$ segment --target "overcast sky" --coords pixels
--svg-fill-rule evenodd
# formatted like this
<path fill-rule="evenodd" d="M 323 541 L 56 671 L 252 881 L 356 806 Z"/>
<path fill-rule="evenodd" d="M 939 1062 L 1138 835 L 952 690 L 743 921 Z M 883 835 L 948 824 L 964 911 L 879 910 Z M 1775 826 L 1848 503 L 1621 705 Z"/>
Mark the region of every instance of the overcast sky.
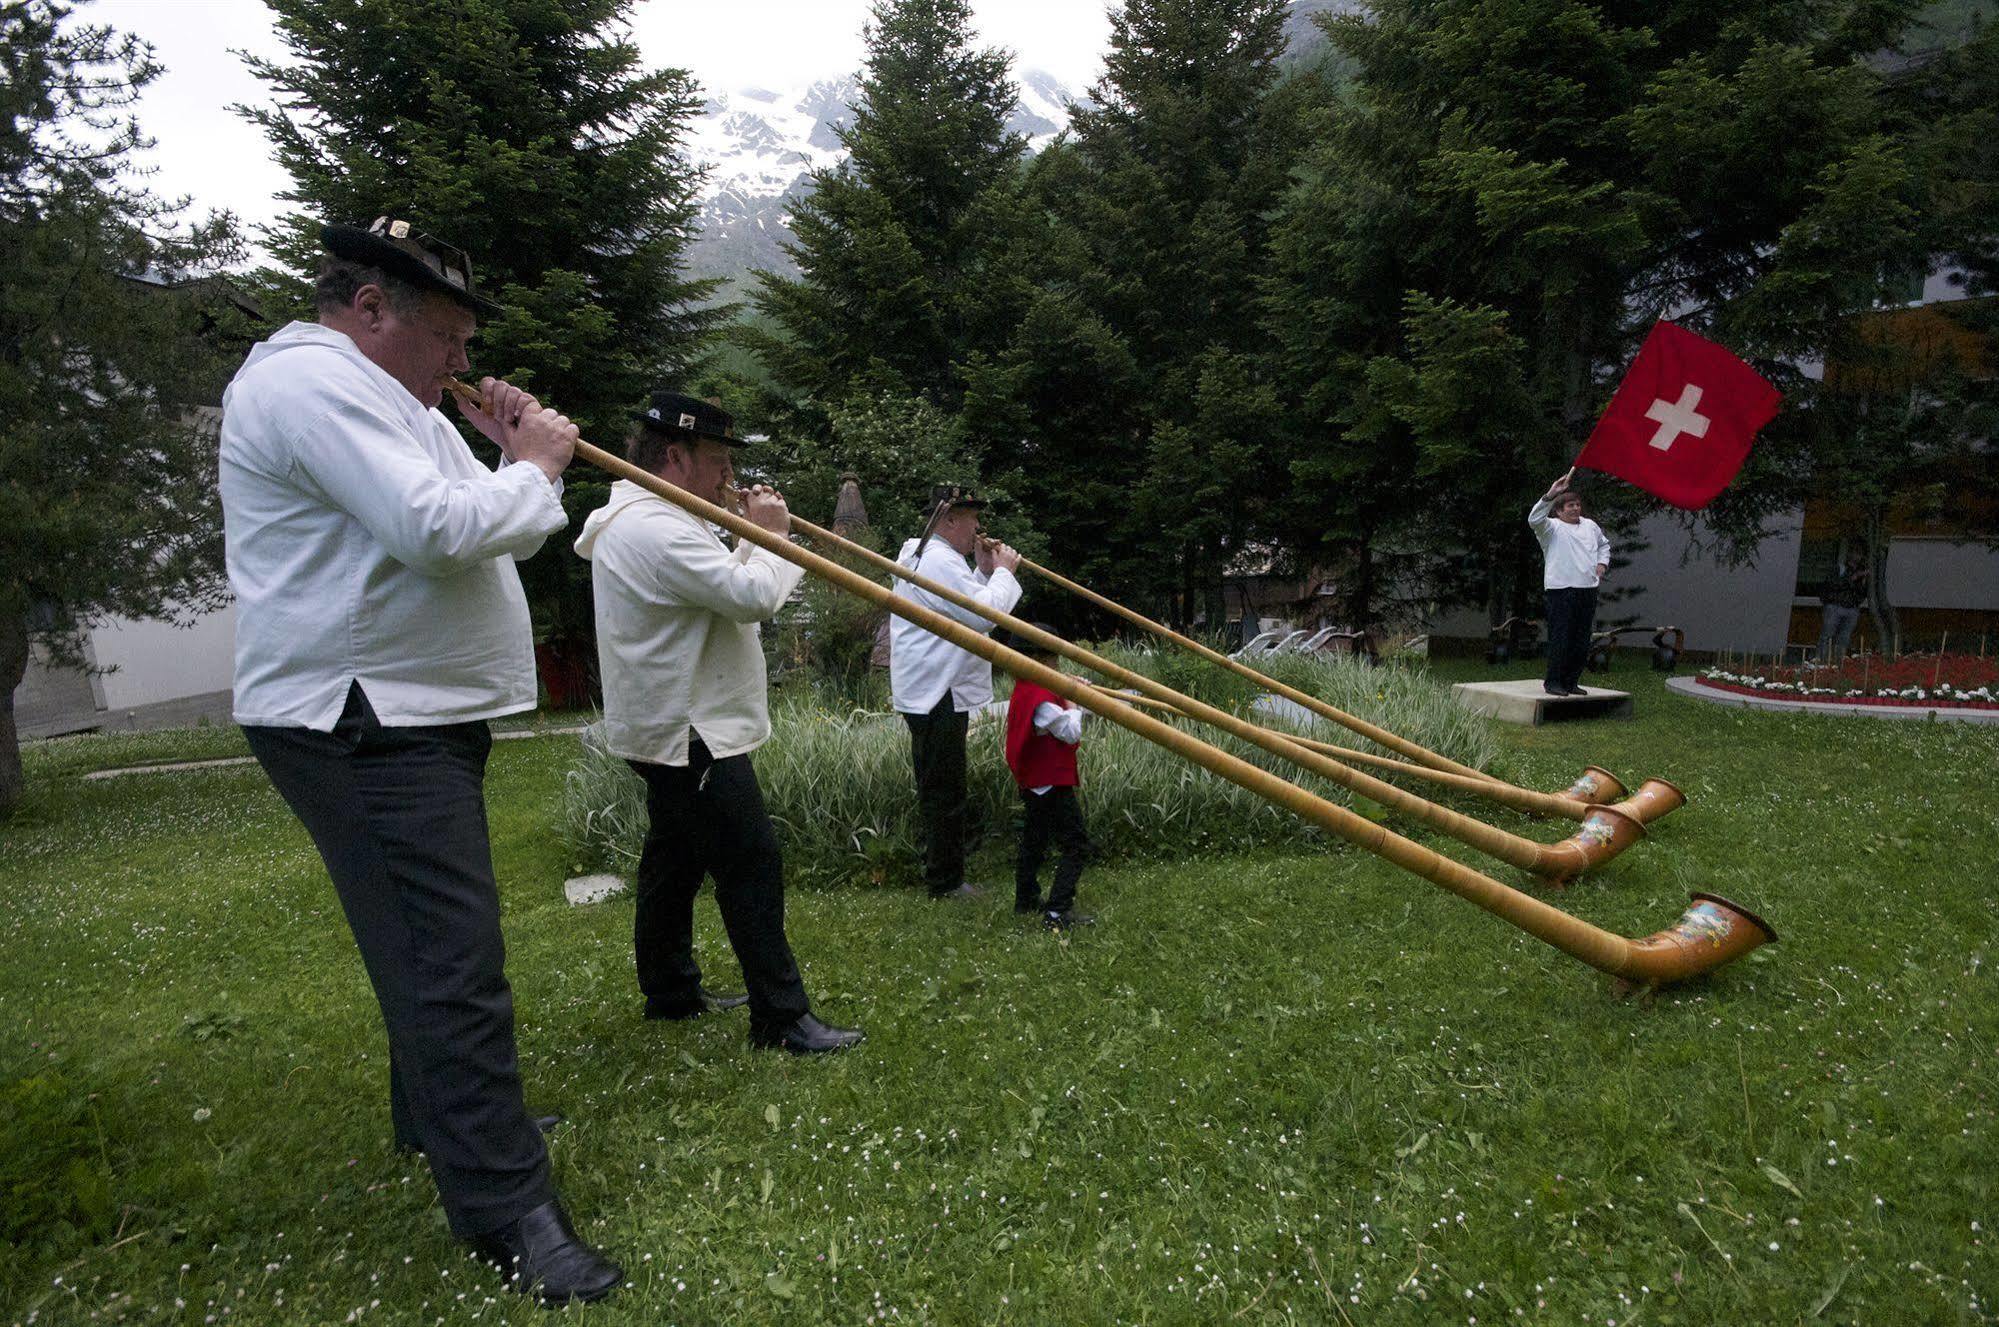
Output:
<path fill-rule="evenodd" d="M 141 126 L 156 140 L 153 186 L 161 195 L 192 195 L 197 213 L 225 206 L 250 223 L 270 220 L 284 208 L 274 197 L 289 181 L 270 159 L 262 134 L 227 110 L 232 103 L 260 103 L 264 91 L 231 50 L 283 55 L 263 0 L 98 0 L 79 8 L 78 18 L 138 34 L 152 43 L 167 71 L 152 85 L 140 107 Z M 781 87 L 856 71 L 862 54 L 860 31 L 871 6 L 863 0 L 640 0 L 634 10 L 634 30 L 649 67 L 674 65 L 690 69 L 708 90 L 727 91 L 749 86 Z M 1097 76 L 1109 28 L 1101 0 L 973 0 L 983 39 L 1016 52 L 1016 69 L 1043 68 L 1079 94 Z"/>

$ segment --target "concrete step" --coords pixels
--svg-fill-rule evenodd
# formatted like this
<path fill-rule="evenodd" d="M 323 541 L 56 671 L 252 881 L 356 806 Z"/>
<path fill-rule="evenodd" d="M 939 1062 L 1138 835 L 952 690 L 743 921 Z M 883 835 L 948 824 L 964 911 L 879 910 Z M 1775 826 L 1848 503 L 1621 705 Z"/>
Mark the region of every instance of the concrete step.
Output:
<path fill-rule="evenodd" d="M 1538 679 L 1508 681 L 1461 683 L 1453 685 L 1453 696 L 1461 707 L 1500 721 L 1531 726 L 1560 722 L 1612 718 L 1630 718 L 1634 710 L 1630 693 L 1585 683 L 1586 696 L 1557 697 L 1547 694 Z"/>

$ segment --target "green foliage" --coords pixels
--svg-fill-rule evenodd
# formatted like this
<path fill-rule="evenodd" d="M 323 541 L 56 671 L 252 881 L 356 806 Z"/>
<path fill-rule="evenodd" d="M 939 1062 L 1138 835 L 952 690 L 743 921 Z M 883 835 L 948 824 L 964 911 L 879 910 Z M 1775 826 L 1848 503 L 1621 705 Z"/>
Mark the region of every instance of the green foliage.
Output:
<path fill-rule="evenodd" d="M 294 184 L 288 199 L 301 205 L 269 237 L 283 270 L 265 274 L 302 304 L 318 253 L 317 228 L 323 219 L 363 224 L 379 214 L 403 217 L 469 251 L 481 286 L 508 309 L 481 327 L 475 369 L 522 384 L 579 423 L 586 438 L 614 449 L 627 431 L 631 409 L 656 386 L 693 375 L 710 328 L 727 310 L 698 308 L 715 283 L 686 279 L 681 259 L 696 226 L 699 174 L 685 157 L 685 138 L 701 98 L 685 69 L 644 70 L 627 24 L 632 0 L 273 0 L 288 58 L 248 62 L 273 93 L 271 103 L 239 110 L 265 131 Z M 579 472 L 563 495 L 573 526 L 522 568 L 541 634 L 588 640 L 592 630 L 587 568 L 568 551 L 584 515 L 604 502 L 608 485 Z"/>
<path fill-rule="evenodd" d="M 1750 547 L 1774 512 L 1793 509 L 1812 472 L 1839 472 L 1811 420 L 1816 387 L 1792 366 L 1851 345 L 1851 315 L 1885 297 L 1887 279 L 1984 242 L 1990 221 L 1970 222 L 1960 200 L 1993 198 L 1993 161 L 1963 137 L 1992 114 L 1977 98 L 1992 78 L 1970 49 L 1912 61 L 1882 48 L 1919 49 L 1933 38 L 1910 4 L 1830 3 L 1750 9 L 1689 0 L 1634 14 L 1563 0 L 1500 0 L 1440 5 L 1396 0 L 1321 21 L 1353 72 L 1317 112 L 1318 140 L 1277 221 L 1264 291 L 1280 383 L 1300 422 L 1286 466 L 1301 495 L 1280 509 L 1274 532 L 1298 548 L 1345 547 L 1367 560 L 1376 544 L 1461 553 L 1460 587 L 1500 610 L 1533 590 L 1535 553 L 1518 514 L 1575 453 L 1651 321 L 1667 315 L 1750 356 L 1788 392 L 1787 411 L 1762 439 L 1744 476 L 1708 514 L 1734 548 Z M 1646 499 L 1619 486 L 1591 500 L 1614 521 L 1645 509 Z M 1434 510 L 1410 512 L 1404 489 L 1412 484 L 1450 497 Z"/>
<path fill-rule="evenodd" d="M 247 1027 L 247 1019 L 239 1014 L 211 1010 L 199 1015 L 190 1015 L 184 1020 L 181 1031 L 182 1035 L 194 1041 L 227 1040 L 243 1032 Z"/>
<path fill-rule="evenodd" d="M 757 772 L 784 848 L 787 869 L 801 881 L 909 884 L 917 879 L 921 839 L 905 725 L 892 713 L 830 710 L 822 697 L 787 695 L 772 709 L 773 738 L 756 755 Z M 1092 837 L 1103 860 L 1160 860 L 1213 851 L 1235 842 L 1325 844 L 1325 836 L 1282 810 L 1110 722 L 1088 719 L 1081 756 L 1083 794 Z M 1490 762 L 1494 749 L 1488 725 L 1455 707 L 1444 692 L 1416 673 L 1336 660 L 1287 663 L 1283 680 L 1476 767 Z M 635 865 L 645 829 L 643 787 L 622 762 L 587 737 L 564 790 L 564 834 L 574 859 L 629 873 Z M 1018 793 L 999 751 L 1004 726 L 997 714 L 975 718 L 969 740 L 970 834 L 974 841 L 1009 843 L 1017 830 Z M 1245 683 L 1186 655 L 1103 647 L 1112 661 L 1177 687 L 1183 681 L 1217 707 L 1245 709 L 1256 693 Z M 1291 779 L 1299 771 L 1253 747 L 1223 737 L 1224 748 Z M 1349 795 L 1323 780 L 1306 774 L 1300 784 L 1343 805 Z M 1190 724 L 1188 729 L 1214 741 L 1211 732 Z"/>
<path fill-rule="evenodd" d="M 79 663 L 82 628 L 107 616 L 184 620 L 218 604 L 223 593 L 221 522 L 215 486 L 214 414 L 226 363 L 248 324 L 215 273 L 242 252 L 226 214 L 184 228 L 179 205 L 134 183 L 135 155 L 150 147 L 131 110 L 161 69 L 146 43 L 104 27 L 75 23 L 59 0 L 29 0 L 0 7 L 0 311 L 0 575 L 0 816 L 21 792 L 11 696 L 24 675 L 31 635 L 65 662 Z"/>
<path fill-rule="evenodd" d="M 749 1050 L 741 1013 L 664 1026 L 639 1018 L 628 900 L 569 908 L 559 883 L 572 866 L 553 821 L 575 745 L 564 737 L 496 743 L 486 790 L 528 1102 L 570 1116 L 551 1141 L 556 1185 L 581 1228 L 625 1263 L 631 1284 L 587 1314 L 593 1327 L 722 1322 L 1224 1322 L 1256 1327 L 1340 1321 L 1400 1327 L 1501 1322 L 1959 1324 L 1990 1318 L 1994 1046 L 1991 771 L 1999 762 L 1999 729 L 1723 711 L 1667 692 L 1640 660 L 1611 679 L 1638 697 L 1633 721 L 1496 730 L 1505 772 L 1536 787 L 1563 787 L 1585 763 L 1670 778 L 1694 799 L 1610 867 L 1559 896 L 1561 908 L 1632 936 L 1670 924 L 1695 888 L 1735 897 L 1771 919 L 1784 941 L 1700 984 L 1646 1001 L 1614 999 L 1604 979 L 1367 852 L 1260 846 L 1255 829 L 1228 827 L 1224 854 L 1102 863 L 1084 874 L 1081 899 L 1100 924 L 1056 938 L 1011 916 L 1007 836 L 971 864 L 989 896 L 966 907 L 931 904 L 920 889 L 791 889 L 785 923 L 817 1013 L 870 1034 L 854 1055 L 811 1064 Z M 15 823 L 0 858 L 0 936 L 32 961 L 0 964 L 0 1004 L 40 1060 L 9 1072 L 62 1073 L 67 1101 L 96 1090 L 125 1232 L 89 1247 L 36 1243 L 0 1255 L 7 1322 L 146 1321 L 153 1305 L 267 1327 L 363 1324 L 549 1323 L 464 1254 L 440 1223 L 426 1166 L 391 1150 L 379 1012 L 312 844 L 255 767 L 99 781 L 53 776 L 102 744 L 122 759 L 185 754 L 186 735 L 125 735 L 32 748 L 31 824 Z M 184 1015 L 219 1005 L 247 1016 L 257 1035 L 199 1044 L 174 1034 Z M 697 952 L 712 983 L 737 975 L 716 908 L 696 901 Z M 0 1102 L 0 1167 L 27 1131 Z M 1438 663 L 1428 685 L 1492 674 Z"/>
<path fill-rule="evenodd" d="M 12 1246 L 49 1244 L 59 1248 L 70 1241 L 98 1241 L 110 1230 L 116 1216 L 110 1171 L 104 1156 L 104 1139 L 91 1100 L 72 1086 L 61 1073 L 47 1072 L 0 1084 L 0 1194 L 0 1242 Z"/>
<path fill-rule="evenodd" d="M 824 703 L 850 705 L 868 705 L 881 680 L 870 662 L 886 615 L 869 603 L 809 574 L 775 619 L 762 629 L 769 675 L 779 687 L 794 688 L 802 684 Z M 879 582 L 885 580 L 856 557 L 822 548 L 813 549 L 856 573 Z M 848 537 L 870 550 L 881 551 L 871 528 L 848 532 Z"/>
<path fill-rule="evenodd" d="M 1026 402 L 1014 426 L 1023 452 L 1043 463 L 1024 466 L 1060 565 L 1131 594 L 1177 594 L 1172 615 L 1183 622 L 1201 607 L 1220 621 L 1219 580 L 1227 560 L 1243 550 L 1272 477 L 1268 462 L 1279 404 L 1255 365 L 1264 345 L 1254 287 L 1269 222 L 1298 149 L 1297 86 L 1278 84 L 1286 6 L 1279 0 L 1133 0 L 1111 13 L 1111 46 L 1093 105 L 1073 113 L 1073 144 L 1049 150 L 1029 178 L 1029 189 L 1049 228 L 1025 258 L 1038 290 L 1005 357 L 1006 387 Z"/>
<path fill-rule="evenodd" d="M 878 0 L 866 33 L 866 62 L 852 124 L 839 133 L 850 154 L 838 167 L 819 172 L 791 216 L 797 279 L 759 272 L 755 303 L 775 327 L 748 329 L 747 338 L 798 406 L 797 426 L 823 439 L 829 413 L 856 397 L 892 394 L 951 410 L 960 401 L 967 358 L 994 345 L 995 328 L 1006 320 L 993 309 L 1010 285 L 996 243 L 1011 220 L 1022 142 L 1003 128 L 1016 100 L 1004 52 L 976 49 L 968 0 Z"/>
<path fill-rule="evenodd" d="M 858 480 L 873 528 L 897 543 L 921 529 L 929 514 L 928 491 L 935 481 L 982 485 L 978 461 L 971 453 L 953 416 L 924 398 L 884 391 L 848 397 L 829 413 L 829 431 L 823 435 L 800 434 L 771 469 L 783 478 L 788 501 L 823 525 L 832 511 L 843 476 L 850 473 Z"/>

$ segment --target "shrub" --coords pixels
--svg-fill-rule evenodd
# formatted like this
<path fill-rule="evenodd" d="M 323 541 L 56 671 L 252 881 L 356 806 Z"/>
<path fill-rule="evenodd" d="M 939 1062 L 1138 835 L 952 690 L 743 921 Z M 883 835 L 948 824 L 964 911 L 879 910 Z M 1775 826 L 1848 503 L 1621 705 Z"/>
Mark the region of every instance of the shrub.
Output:
<path fill-rule="evenodd" d="M 1474 768 L 1487 769 L 1499 751 L 1490 721 L 1463 708 L 1454 700 L 1448 687 L 1432 679 L 1424 668 L 1400 663 L 1369 665 L 1350 656 L 1280 655 L 1254 661 L 1259 671 L 1342 710 Z M 1378 750 L 1370 742 L 1322 720 L 1310 735 L 1341 745 Z"/>
<path fill-rule="evenodd" d="M 1368 664 L 1350 655 L 1264 655 L 1248 662 L 1260 672 L 1342 710 L 1475 768 L 1485 769 L 1498 753 L 1489 721 L 1465 710 L 1423 668 L 1403 663 Z M 1252 710 L 1263 691 L 1255 684 L 1176 647 L 1143 648 L 1114 642 L 1090 647 L 1113 662 L 1222 709 L 1238 712 L 1268 727 L 1296 727 L 1305 734 L 1340 745 L 1395 755 L 1324 719 L 1294 726 L 1279 712 Z"/>
<path fill-rule="evenodd" d="M 886 614 L 878 608 L 809 574 L 772 622 L 765 624 L 762 633 L 769 677 L 789 687 L 806 678 L 815 690 L 850 705 L 863 702 L 874 682 L 870 661 L 878 630 Z M 852 555 L 832 553 L 806 539 L 803 546 L 881 584 L 885 579 Z M 878 540 L 865 528 L 852 536 L 863 546 L 878 550 Z"/>
<path fill-rule="evenodd" d="M 756 753 L 756 768 L 794 880 L 809 883 L 910 883 L 917 877 L 920 837 L 906 729 L 898 716 L 868 710 L 832 711 L 805 694 L 785 691 L 773 703 L 773 739 Z M 1176 858 L 1267 843 L 1324 843 L 1327 836 L 1295 816 L 1116 725 L 1093 719 L 1086 727 L 1082 758 L 1083 802 L 1099 854 L 1112 859 Z M 1494 745 L 1484 722 L 1462 713 L 1422 674 L 1325 659 L 1283 663 L 1284 680 L 1476 767 L 1489 763 Z M 646 826 L 642 785 L 621 761 L 605 752 L 593 727 L 566 782 L 564 825 L 574 860 L 627 874 L 635 867 Z M 1001 757 L 1001 715 L 994 713 L 974 718 L 969 741 L 970 834 L 974 843 L 1015 832 L 1019 797 Z M 1345 791 L 1201 725 L 1178 725 L 1344 806 Z M 1135 651 L 1119 650 L 1119 662 L 1151 676 Z M 1251 700 L 1254 691 L 1243 683 L 1238 699 Z"/>

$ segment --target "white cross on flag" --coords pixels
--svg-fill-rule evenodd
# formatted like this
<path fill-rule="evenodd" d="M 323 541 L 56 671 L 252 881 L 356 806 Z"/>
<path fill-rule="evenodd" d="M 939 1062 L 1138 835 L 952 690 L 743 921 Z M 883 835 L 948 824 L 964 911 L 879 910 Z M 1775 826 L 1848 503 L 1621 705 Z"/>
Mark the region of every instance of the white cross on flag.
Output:
<path fill-rule="evenodd" d="M 1732 481 L 1746 459 L 1756 433 L 1776 414 L 1781 394 L 1747 364 L 1722 347 L 1662 320 L 1655 324 L 1575 464 L 1619 476 L 1675 506 L 1691 510 L 1703 509 Z"/>

